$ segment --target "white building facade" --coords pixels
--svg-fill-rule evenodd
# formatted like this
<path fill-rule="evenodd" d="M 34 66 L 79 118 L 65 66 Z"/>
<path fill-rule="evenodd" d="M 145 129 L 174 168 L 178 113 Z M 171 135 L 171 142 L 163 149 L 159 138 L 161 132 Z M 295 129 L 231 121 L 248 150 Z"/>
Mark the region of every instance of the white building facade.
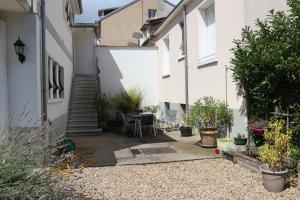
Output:
<path fill-rule="evenodd" d="M 11 0 L 1 0 L 0 7 L 0 113 L 0 128 L 4 128 L 12 117 L 15 118 L 14 122 L 14 126 L 19 127 L 35 127 L 40 125 L 44 121 L 48 121 L 58 135 L 64 132 L 65 123 L 67 115 L 71 84 L 73 73 L 73 34 L 72 25 L 74 22 L 74 15 L 81 13 L 81 0 L 45 0 L 45 17 L 43 21 L 45 25 L 45 55 L 42 54 L 42 11 L 41 6 L 42 0 L 27 1 Z M 19 39 L 25 44 L 24 51 L 25 60 L 23 63 L 19 61 L 15 51 L 14 43 Z M 45 56 L 45 65 L 42 64 L 42 56 Z"/>
<path fill-rule="evenodd" d="M 155 34 L 158 50 L 159 96 L 159 100 L 165 110 L 171 109 L 178 110 L 177 118 L 182 118 L 182 114 L 185 110 L 186 99 L 185 78 L 185 60 L 187 57 L 188 77 L 188 98 L 190 106 L 198 99 L 205 96 L 210 96 L 228 103 L 229 107 L 234 110 L 234 125 L 232 131 L 232 136 L 241 133 L 246 133 L 246 125 L 247 119 L 240 111 L 244 109 L 242 97 L 237 96 L 236 86 L 232 78 L 232 73 L 230 70 L 230 62 L 233 55 L 230 50 L 233 48 L 233 40 L 241 38 L 241 29 L 246 26 L 253 26 L 257 18 L 264 19 L 272 8 L 276 11 L 285 10 L 288 8 L 285 0 L 191 0 L 182 0 L 168 17 Z M 186 31 L 187 48 L 186 52 L 184 50 L 184 27 L 182 26 L 184 19 L 184 9 L 186 13 Z"/>

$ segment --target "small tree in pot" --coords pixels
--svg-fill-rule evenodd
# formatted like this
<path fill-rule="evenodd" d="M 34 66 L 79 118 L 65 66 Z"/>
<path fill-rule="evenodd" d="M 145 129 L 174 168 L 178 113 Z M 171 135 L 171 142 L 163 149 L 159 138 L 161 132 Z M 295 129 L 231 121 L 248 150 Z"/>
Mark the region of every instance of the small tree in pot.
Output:
<path fill-rule="evenodd" d="M 290 144 L 289 142 L 291 138 L 292 134 L 290 130 L 286 130 L 284 121 L 278 119 L 277 121 L 269 123 L 265 134 L 265 140 L 266 142 L 263 148 L 260 149 L 260 156 L 262 160 L 265 164 L 261 166 L 261 170 L 264 184 L 264 186 L 268 191 L 273 192 L 280 192 L 284 190 L 285 182 L 288 171 L 286 164 L 287 159 L 289 159 L 291 151 Z"/>
<path fill-rule="evenodd" d="M 201 145 L 207 147 L 216 147 L 217 143 L 217 138 L 221 130 L 226 131 L 231 128 L 233 121 L 233 113 L 231 109 L 229 109 L 227 105 L 223 102 L 217 100 L 212 97 L 203 97 L 195 102 L 191 108 L 190 112 L 187 117 L 187 122 L 191 127 L 199 129 L 201 140 Z"/>

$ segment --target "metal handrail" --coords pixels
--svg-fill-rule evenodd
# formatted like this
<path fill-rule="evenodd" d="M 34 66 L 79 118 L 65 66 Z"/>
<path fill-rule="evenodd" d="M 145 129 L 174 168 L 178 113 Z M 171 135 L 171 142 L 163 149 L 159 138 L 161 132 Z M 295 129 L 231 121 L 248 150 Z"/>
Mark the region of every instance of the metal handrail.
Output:
<path fill-rule="evenodd" d="M 98 103 L 101 94 L 100 89 L 100 80 L 99 76 L 100 74 L 100 70 L 98 64 L 98 58 L 96 58 L 96 66 L 95 64 L 96 70 L 95 69 L 96 75 L 96 88 L 97 92 L 96 90 L 97 106 L 97 119 L 98 119 L 99 119 L 99 102 Z M 96 120 L 98 121 L 97 122 L 98 128 L 100 128 L 100 125 L 99 120 Z"/>

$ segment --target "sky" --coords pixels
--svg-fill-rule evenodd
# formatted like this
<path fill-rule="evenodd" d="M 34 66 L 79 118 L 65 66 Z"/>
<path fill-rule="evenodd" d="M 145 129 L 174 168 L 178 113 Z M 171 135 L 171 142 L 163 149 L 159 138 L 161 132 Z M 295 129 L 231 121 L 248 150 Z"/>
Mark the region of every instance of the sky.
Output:
<path fill-rule="evenodd" d="M 83 14 L 79 16 L 75 16 L 75 19 L 76 23 L 93 23 L 98 20 L 99 20 L 98 14 L 98 10 L 105 8 L 116 7 L 122 6 L 134 0 L 82 0 L 83 12 Z M 176 4 L 181 0 L 169 0 L 171 3 Z"/>

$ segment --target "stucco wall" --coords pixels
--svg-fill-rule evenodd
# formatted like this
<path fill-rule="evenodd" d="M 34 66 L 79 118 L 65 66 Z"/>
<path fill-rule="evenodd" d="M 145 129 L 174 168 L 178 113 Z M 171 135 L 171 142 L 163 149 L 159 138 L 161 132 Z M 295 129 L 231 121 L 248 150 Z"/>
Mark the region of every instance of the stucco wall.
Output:
<path fill-rule="evenodd" d="M 196 99 L 206 96 L 212 96 L 218 99 L 225 101 L 227 95 L 227 101 L 229 105 L 234 111 L 234 126 L 232 132 L 234 134 L 245 132 L 246 118 L 240 113 L 243 103 L 243 99 L 237 96 L 236 86 L 232 78 L 232 74 L 230 70 L 226 71 L 226 66 L 230 67 L 230 62 L 232 55 L 230 50 L 233 46 L 232 41 L 241 37 L 241 29 L 246 25 L 253 25 L 256 18 L 258 17 L 262 19 L 266 15 L 268 10 L 275 8 L 275 10 L 286 8 L 284 1 L 270 0 L 259 0 L 255 1 L 249 0 L 238 1 L 234 0 L 215 0 L 216 25 L 217 33 L 216 37 L 217 49 L 217 57 L 216 61 L 205 65 L 201 65 L 199 59 L 200 52 L 198 39 L 199 29 L 199 6 L 204 0 L 195 0 L 190 2 L 187 7 L 188 53 L 189 79 L 189 98 L 190 104 L 194 103 Z M 159 73 L 160 77 L 159 85 L 160 91 L 160 101 L 175 103 L 184 101 L 184 71 L 184 67 L 178 68 L 178 59 L 174 55 L 178 54 L 178 41 L 180 41 L 181 33 L 178 29 L 178 24 L 182 18 L 178 15 L 158 36 L 157 46 L 158 46 L 159 71 L 162 69 L 162 58 L 161 43 L 163 38 L 168 34 L 170 39 L 170 46 L 171 72 L 169 78 L 162 78 L 161 73 Z M 227 88 L 226 85 L 226 72 L 227 74 Z"/>
<path fill-rule="evenodd" d="M 72 81 L 73 75 L 73 35 L 72 30 L 69 26 L 64 13 L 64 7 L 65 5 L 63 0 L 47 0 L 46 3 L 46 15 L 47 19 L 46 32 L 46 45 L 47 57 L 49 56 L 61 66 L 64 68 L 64 98 L 57 100 L 48 100 L 48 106 L 47 104 L 48 114 L 48 120 L 52 122 L 52 124 L 56 124 L 55 122 L 63 116 L 67 116 Z M 65 122 L 63 125 L 61 123 L 59 130 L 63 130 L 62 125 L 66 126 Z"/>
<path fill-rule="evenodd" d="M 28 127 L 35 126 L 39 122 L 41 110 L 40 111 L 41 105 L 39 90 L 40 79 L 39 68 L 39 42 L 38 37 L 39 25 L 36 16 L 30 15 L 13 14 L 0 12 L 0 18 L 6 22 L 6 31 L 7 53 L 7 61 L 8 105 L 8 109 L 9 115 L 18 118 L 17 116 L 24 112 L 28 112 L 28 115 L 22 117 L 22 119 L 17 119 L 15 122 L 15 126 L 23 126 Z M 18 38 L 20 36 L 22 41 L 26 44 L 24 52 L 26 59 L 22 65 L 17 58 L 13 44 Z"/>
<path fill-rule="evenodd" d="M 143 0 L 143 4 L 139 1 L 129 6 L 107 18 L 102 20 L 100 23 L 101 35 L 101 45 L 106 46 L 128 46 L 128 42 L 132 42 L 138 44 L 138 39 L 132 38 L 132 34 L 135 32 L 141 32 L 140 29 L 144 23 L 148 20 L 148 9 L 157 9 L 157 16 L 160 17 L 166 16 L 172 9 L 172 6 L 160 0 Z"/>
<path fill-rule="evenodd" d="M 143 101 L 142 106 L 151 105 L 158 105 L 158 88 L 157 65 L 157 50 L 154 48 L 141 48 L 119 47 L 101 47 L 96 49 L 96 54 L 99 59 L 100 76 L 101 86 L 101 91 L 112 97 L 121 92 L 129 89 L 135 87 L 139 87 L 143 93 L 144 97 Z"/>
<path fill-rule="evenodd" d="M 95 44 L 96 44 L 95 40 L 96 38 L 94 28 L 75 28 L 74 31 L 74 50 L 75 56 L 74 54 L 75 61 L 74 65 L 75 69 L 75 74 L 79 74 L 95 75 L 96 71 L 95 62 Z"/>
<path fill-rule="evenodd" d="M 6 120 L 7 122 L 8 112 L 8 104 L 7 77 L 7 70 L 6 51 L 6 25 L 4 21 L 0 20 L 0 112 L 0 131 L 5 125 Z"/>

